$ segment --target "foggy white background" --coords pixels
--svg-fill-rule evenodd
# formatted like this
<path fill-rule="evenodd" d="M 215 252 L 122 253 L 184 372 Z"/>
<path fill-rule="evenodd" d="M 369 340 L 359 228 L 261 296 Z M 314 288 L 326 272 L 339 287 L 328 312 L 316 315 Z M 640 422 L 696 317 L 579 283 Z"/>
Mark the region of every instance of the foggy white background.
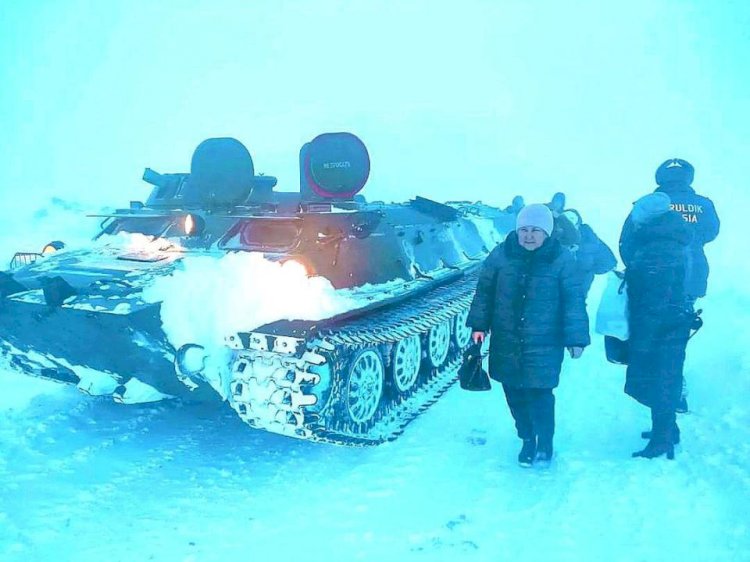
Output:
<path fill-rule="evenodd" d="M 642 1 L 616 6 L 601 2 L 543 2 L 159 1 L 5 1 L 0 20 L 0 139 L 0 200 L 8 229 L 2 235 L 35 245 L 47 243 L 46 234 L 21 233 L 25 213 L 40 209 L 53 195 L 91 210 L 101 205 L 126 206 L 130 199 L 146 199 L 149 187 L 139 179 L 145 166 L 164 172 L 188 171 L 192 150 L 207 136 L 234 136 L 249 146 L 258 171 L 279 176 L 282 191 L 298 187 L 297 154 L 301 145 L 321 132 L 347 130 L 361 136 L 371 152 L 372 175 L 364 194 L 370 199 L 403 200 L 418 194 L 439 200 L 478 199 L 504 206 L 519 192 L 529 201 L 545 201 L 559 189 L 612 246 L 633 199 L 654 187 L 653 171 L 664 159 L 678 155 L 696 165 L 695 188 L 714 198 L 723 222 L 723 234 L 708 250 L 714 269 L 737 267 L 736 244 L 748 202 L 745 163 L 750 153 L 750 37 L 750 5 L 739 2 Z"/>

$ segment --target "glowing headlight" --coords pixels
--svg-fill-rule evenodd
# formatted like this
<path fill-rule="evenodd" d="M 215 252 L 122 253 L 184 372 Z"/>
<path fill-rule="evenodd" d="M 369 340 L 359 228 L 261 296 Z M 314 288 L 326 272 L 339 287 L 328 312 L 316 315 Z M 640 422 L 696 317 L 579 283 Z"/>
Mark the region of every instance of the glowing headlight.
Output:
<path fill-rule="evenodd" d="M 48 255 L 54 253 L 59 250 L 63 249 L 66 245 L 60 241 L 52 241 L 43 248 L 41 253 L 44 255 Z"/>
<path fill-rule="evenodd" d="M 298 258 L 289 258 L 282 262 L 282 270 L 288 272 L 292 275 L 303 275 L 309 277 L 315 275 L 312 266 Z"/>
<path fill-rule="evenodd" d="M 190 236 L 196 236 L 202 234 L 205 227 L 205 221 L 201 216 L 192 214 L 185 215 L 184 224 L 184 229 L 185 235 Z"/>

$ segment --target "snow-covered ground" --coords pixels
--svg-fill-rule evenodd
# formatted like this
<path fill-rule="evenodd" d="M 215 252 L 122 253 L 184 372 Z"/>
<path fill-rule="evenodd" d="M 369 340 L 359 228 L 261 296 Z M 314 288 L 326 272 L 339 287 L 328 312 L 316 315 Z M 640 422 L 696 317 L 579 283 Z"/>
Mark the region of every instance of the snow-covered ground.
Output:
<path fill-rule="evenodd" d="M 600 337 L 577 363 L 567 359 L 558 397 L 557 457 L 549 469 L 521 469 L 515 459 L 519 445 L 500 388 L 476 395 L 455 387 L 410 426 L 398 440 L 372 449 L 345 448 L 302 442 L 248 429 L 225 404 L 186 405 L 173 402 L 129 407 L 84 396 L 74 388 L 21 376 L 4 366 L 0 367 L 0 559 L 4 561 L 55 560 L 167 561 L 256 560 L 587 560 L 750 560 L 750 525 L 745 514 L 750 500 L 750 352 L 747 348 L 749 297 L 728 287 L 711 295 L 705 304 L 706 327 L 690 344 L 686 369 L 692 412 L 679 418 L 684 438 L 675 461 L 631 459 L 629 454 L 644 444 L 638 433 L 649 426 L 648 412 L 623 394 L 624 368 L 605 363 Z M 72 228 L 75 211 L 57 216 L 58 226 Z M 17 240 L 2 237 L 0 248 L 6 256 Z M 595 305 L 602 284 L 598 281 L 589 302 Z"/>

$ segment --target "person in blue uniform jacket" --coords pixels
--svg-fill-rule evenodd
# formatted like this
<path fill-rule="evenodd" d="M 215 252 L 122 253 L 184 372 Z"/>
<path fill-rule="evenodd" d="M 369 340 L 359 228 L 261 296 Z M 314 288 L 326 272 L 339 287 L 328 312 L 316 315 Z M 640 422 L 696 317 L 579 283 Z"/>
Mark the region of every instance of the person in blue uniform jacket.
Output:
<path fill-rule="evenodd" d="M 489 375 L 502 384 L 510 411 L 523 444 L 517 459 L 522 466 L 530 466 L 535 462 L 549 463 L 553 454 L 554 416 L 555 400 L 553 389 L 558 386 L 565 347 L 573 358 L 578 358 L 590 341 L 585 296 L 573 256 L 552 236 L 554 220 L 549 208 L 541 204 L 525 206 L 517 216 L 516 229 L 490 253 L 483 265 L 466 324 L 472 328 L 472 339 L 480 343 L 490 332 Z"/>

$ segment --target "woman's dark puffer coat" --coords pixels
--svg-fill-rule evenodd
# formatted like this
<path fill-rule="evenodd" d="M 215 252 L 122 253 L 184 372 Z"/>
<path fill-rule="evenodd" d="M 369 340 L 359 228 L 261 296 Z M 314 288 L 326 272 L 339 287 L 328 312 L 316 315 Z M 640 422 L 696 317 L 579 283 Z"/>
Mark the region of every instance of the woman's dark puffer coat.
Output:
<path fill-rule="evenodd" d="M 582 282 L 571 253 L 560 246 L 558 240 L 548 239 L 537 251 L 529 251 L 520 246 L 516 232 L 511 232 L 505 240 L 493 250 L 485 261 L 466 324 L 476 331 L 489 331 L 491 335 L 489 365 L 490 376 L 500 382 L 516 388 L 553 388 L 558 385 L 564 347 L 585 347 L 590 343 L 588 319 Z"/>
<path fill-rule="evenodd" d="M 628 295 L 630 335 L 629 344 L 629 364 L 627 369 L 625 392 L 644 405 L 659 411 L 674 411 L 681 396 L 683 367 L 689 330 L 693 317 L 686 302 L 685 289 L 685 276 L 688 246 L 691 240 L 691 232 L 680 215 L 670 212 L 653 219 L 637 228 L 629 218 L 623 228 L 620 243 L 620 253 L 626 268 Z"/>

